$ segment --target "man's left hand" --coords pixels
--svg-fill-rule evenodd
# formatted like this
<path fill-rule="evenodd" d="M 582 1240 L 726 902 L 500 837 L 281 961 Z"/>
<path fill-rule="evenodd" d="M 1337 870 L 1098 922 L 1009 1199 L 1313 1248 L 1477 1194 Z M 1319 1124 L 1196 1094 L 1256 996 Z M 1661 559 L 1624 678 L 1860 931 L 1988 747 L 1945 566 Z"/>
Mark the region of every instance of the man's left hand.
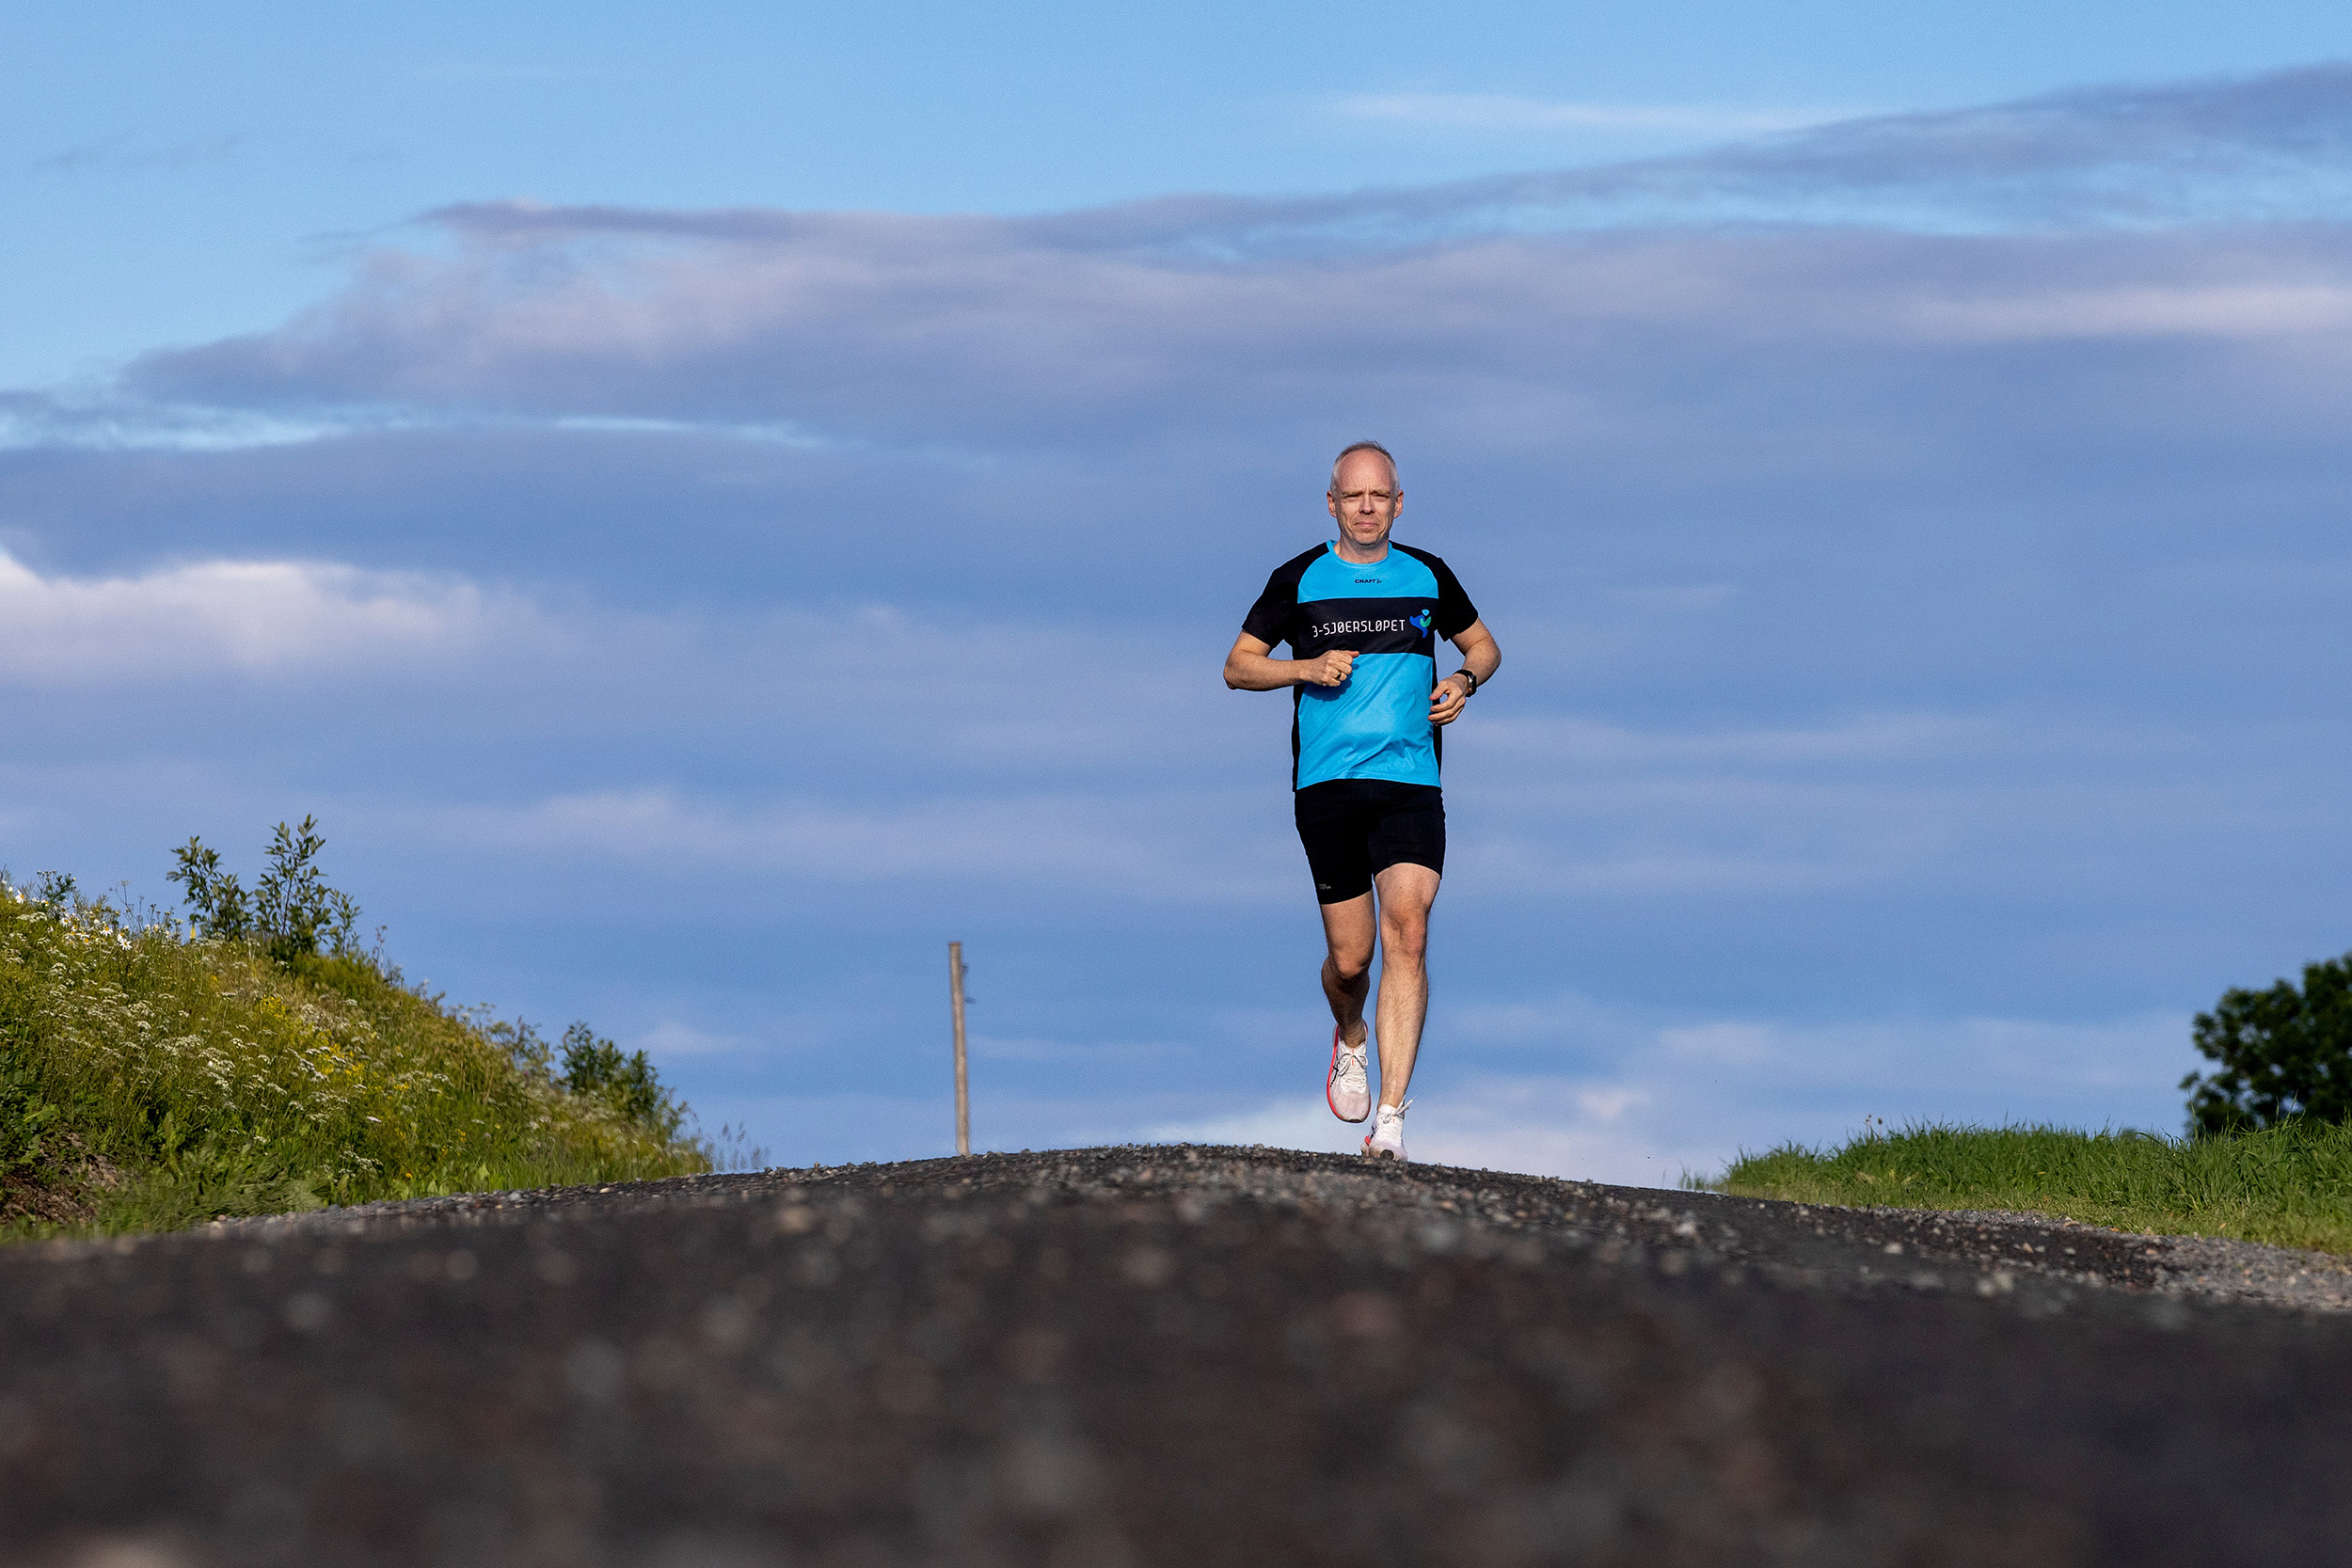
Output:
<path fill-rule="evenodd" d="M 1450 675 L 1438 683 L 1433 690 L 1430 721 L 1437 726 L 1450 723 L 1463 712 L 1470 690 L 1469 683 L 1457 675 Z"/>

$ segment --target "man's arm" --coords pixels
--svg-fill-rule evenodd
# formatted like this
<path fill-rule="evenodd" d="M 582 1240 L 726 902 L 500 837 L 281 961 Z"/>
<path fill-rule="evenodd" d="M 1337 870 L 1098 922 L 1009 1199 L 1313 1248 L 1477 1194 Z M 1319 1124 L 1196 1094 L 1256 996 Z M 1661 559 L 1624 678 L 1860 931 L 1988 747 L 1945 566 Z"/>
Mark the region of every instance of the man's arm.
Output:
<path fill-rule="evenodd" d="M 1483 689 L 1500 667 L 1501 657 L 1497 641 L 1480 621 L 1474 621 L 1451 640 L 1460 653 L 1469 677 L 1466 681 L 1458 672 L 1440 680 L 1432 692 L 1431 722 L 1441 725 L 1459 718 L 1473 686 Z"/>
<path fill-rule="evenodd" d="M 1223 678 L 1230 689 L 1243 690 L 1272 690 L 1304 683 L 1334 688 L 1346 683 L 1356 653 L 1335 649 L 1310 660 L 1282 660 L 1269 657 L 1271 644 L 1245 631 L 1239 635 L 1224 664 Z"/>

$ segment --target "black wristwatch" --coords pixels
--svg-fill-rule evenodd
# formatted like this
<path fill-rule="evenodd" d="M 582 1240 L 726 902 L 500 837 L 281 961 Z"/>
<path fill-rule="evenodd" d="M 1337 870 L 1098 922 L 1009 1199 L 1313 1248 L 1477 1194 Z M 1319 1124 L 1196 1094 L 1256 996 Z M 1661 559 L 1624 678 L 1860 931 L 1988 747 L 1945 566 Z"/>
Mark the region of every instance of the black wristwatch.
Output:
<path fill-rule="evenodd" d="M 1478 679 L 1473 673 L 1463 667 L 1453 673 L 1464 678 L 1469 681 L 1470 689 L 1465 699 L 1470 695 L 1474 695 L 1480 684 Z"/>

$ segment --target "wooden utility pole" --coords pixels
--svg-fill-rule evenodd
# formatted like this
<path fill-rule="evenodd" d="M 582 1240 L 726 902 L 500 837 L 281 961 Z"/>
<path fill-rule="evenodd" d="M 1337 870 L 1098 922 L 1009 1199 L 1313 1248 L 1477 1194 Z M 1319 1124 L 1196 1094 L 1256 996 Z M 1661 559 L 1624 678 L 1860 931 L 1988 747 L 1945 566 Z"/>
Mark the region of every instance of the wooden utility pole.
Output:
<path fill-rule="evenodd" d="M 956 1133 L 956 1149 L 959 1156 L 970 1153 L 965 1016 L 964 974 L 961 942 L 949 942 L 951 1011 L 953 1030 Z"/>

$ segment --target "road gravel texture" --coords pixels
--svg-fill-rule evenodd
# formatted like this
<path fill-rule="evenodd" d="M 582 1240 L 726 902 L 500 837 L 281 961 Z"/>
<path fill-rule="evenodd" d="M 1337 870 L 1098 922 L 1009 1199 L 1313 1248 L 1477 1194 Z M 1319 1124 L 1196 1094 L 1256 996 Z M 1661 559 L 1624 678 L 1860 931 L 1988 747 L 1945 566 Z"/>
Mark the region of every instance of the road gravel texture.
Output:
<path fill-rule="evenodd" d="M 2342 1267 L 2313 1255 L 2130 1236 L 2025 1216 L 1832 1209 L 1263 1149 L 1152 1147 L 1028 1153 L 417 1201 L 118 1242 L 18 1245 L 0 1252 L 0 1560 L 49 1568 L 205 1568 L 216 1564 L 741 1565 L 1510 1564 L 2236 1563 L 2340 1560 L 2352 1552 L 2352 1318 Z"/>

